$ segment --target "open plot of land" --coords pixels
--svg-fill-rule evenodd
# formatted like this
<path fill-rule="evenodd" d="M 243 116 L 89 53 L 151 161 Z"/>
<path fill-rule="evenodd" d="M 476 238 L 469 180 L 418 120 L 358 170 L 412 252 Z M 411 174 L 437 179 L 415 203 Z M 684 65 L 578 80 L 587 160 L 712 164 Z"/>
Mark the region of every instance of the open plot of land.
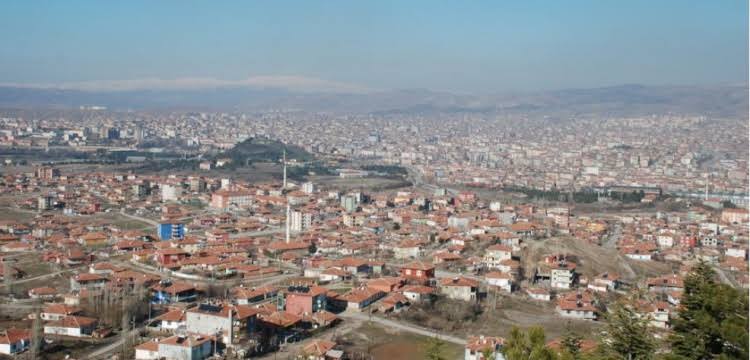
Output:
<path fill-rule="evenodd" d="M 542 326 L 545 330 L 548 339 L 560 337 L 565 333 L 568 326 L 574 331 L 585 337 L 591 337 L 602 324 L 598 322 L 581 320 L 570 320 L 560 317 L 555 310 L 555 304 L 551 302 L 535 302 L 523 297 L 497 295 L 497 299 L 491 299 L 496 295 L 490 294 L 481 311 L 474 311 L 468 303 L 443 299 L 439 300 L 435 306 L 417 305 L 399 315 L 402 321 L 408 321 L 422 327 L 432 328 L 442 333 L 446 333 L 464 338 L 480 335 L 507 337 L 513 327 L 526 328 L 534 326 Z"/>
<path fill-rule="evenodd" d="M 0 221 L 26 221 L 32 219 L 35 215 L 35 213 L 31 211 L 27 211 L 8 207 L 0 207 Z M 7 197 L 3 196 L 1 202 L 12 202 L 12 199 L 8 199 Z"/>
<path fill-rule="evenodd" d="M 568 236 L 561 236 L 538 240 L 529 240 L 524 258 L 525 260 L 524 266 L 527 277 L 531 276 L 538 261 L 542 260 L 544 256 L 557 253 L 568 254 L 575 254 L 578 266 L 576 270 L 580 273 L 590 278 L 605 272 L 620 274 L 624 279 L 631 280 L 645 276 L 654 276 L 671 273 L 671 266 L 666 263 L 651 261 L 636 261 L 627 259 L 620 255 L 616 249 L 609 249 Z"/>
<path fill-rule="evenodd" d="M 408 360 L 425 358 L 425 352 L 431 339 L 427 337 L 385 328 L 365 321 L 360 327 L 337 339 L 348 352 L 354 354 L 353 358 L 359 358 L 360 354 L 364 358 L 369 358 L 369 354 L 374 360 Z M 463 347 L 446 342 L 441 346 L 443 358 L 448 359 L 463 359 Z"/>
<path fill-rule="evenodd" d="M 325 184 L 325 187 L 345 191 L 355 189 L 367 189 L 372 191 L 394 189 L 410 186 L 409 182 L 403 179 L 396 177 L 374 177 L 352 178 L 343 178 L 336 176 L 311 176 L 307 179 L 317 184 Z"/>
<path fill-rule="evenodd" d="M 145 222 L 129 217 L 125 216 L 118 212 L 111 212 L 105 213 L 98 214 L 91 216 L 92 220 L 103 220 L 110 224 L 119 228 L 122 230 L 151 230 L 155 228 L 153 226 Z"/>

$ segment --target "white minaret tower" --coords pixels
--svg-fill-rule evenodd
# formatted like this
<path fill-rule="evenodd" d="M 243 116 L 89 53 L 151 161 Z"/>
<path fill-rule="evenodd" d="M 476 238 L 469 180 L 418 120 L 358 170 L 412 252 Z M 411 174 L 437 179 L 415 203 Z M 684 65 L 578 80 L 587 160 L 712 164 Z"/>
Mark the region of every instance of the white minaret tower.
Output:
<path fill-rule="evenodd" d="M 286 226 L 285 233 L 285 242 L 288 243 L 290 242 L 290 205 L 288 200 L 287 198 L 286 215 L 286 219 L 285 228 Z"/>
<path fill-rule="evenodd" d="M 283 184 L 282 191 L 286 189 L 287 187 L 287 166 L 286 155 L 286 151 L 284 148 L 283 153 Z"/>
<path fill-rule="evenodd" d="M 708 173 L 707 173 L 704 175 L 705 179 L 704 201 L 707 201 L 708 199 L 708 192 L 709 178 L 710 174 Z"/>

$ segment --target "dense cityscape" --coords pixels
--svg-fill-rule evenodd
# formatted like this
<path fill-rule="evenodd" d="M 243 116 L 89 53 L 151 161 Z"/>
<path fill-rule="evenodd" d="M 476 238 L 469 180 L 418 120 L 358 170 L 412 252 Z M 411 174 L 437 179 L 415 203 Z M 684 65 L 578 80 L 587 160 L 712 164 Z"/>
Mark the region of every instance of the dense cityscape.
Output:
<path fill-rule="evenodd" d="M 0 359 L 189 360 L 220 359 L 377 360 L 679 360 L 748 359 L 750 181 L 747 2 L 527 2 L 225 2 L 97 2 L 74 0 L 41 6 L 35 1 L 0 4 L 0 185 Z"/>

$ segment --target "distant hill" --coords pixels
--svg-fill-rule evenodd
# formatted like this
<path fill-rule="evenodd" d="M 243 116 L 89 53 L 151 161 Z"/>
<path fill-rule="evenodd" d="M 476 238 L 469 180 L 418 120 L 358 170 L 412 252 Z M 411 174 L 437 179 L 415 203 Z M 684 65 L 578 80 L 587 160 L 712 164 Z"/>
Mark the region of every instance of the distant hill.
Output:
<path fill-rule="evenodd" d="M 14 87 L 0 87 L 0 108 L 76 108 L 87 105 L 105 106 L 114 110 L 177 109 L 182 110 L 259 111 L 274 109 L 352 113 L 412 113 L 427 114 L 437 112 L 517 113 L 562 116 L 586 114 L 622 116 L 630 116 L 673 113 L 678 114 L 696 114 L 720 117 L 735 117 L 746 119 L 748 115 L 748 84 L 708 86 L 660 86 L 626 85 L 586 89 L 574 89 L 493 95 L 462 95 L 418 89 L 355 93 L 295 92 L 281 89 L 242 87 L 225 87 L 212 89 L 174 90 L 87 91 Z"/>
<path fill-rule="evenodd" d="M 216 159 L 231 158 L 233 166 L 242 166 L 248 163 L 257 162 L 275 162 L 282 160 L 284 148 L 286 150 L 288 161 L 295 160 L 301 162 L 305 162 L 314 160 L 314 156 L 301 148 L 293 145 L 287 145 L 279 141 L 261 137 L 249 138 L 237 144 L 232 148 L 215 156 Z"/>

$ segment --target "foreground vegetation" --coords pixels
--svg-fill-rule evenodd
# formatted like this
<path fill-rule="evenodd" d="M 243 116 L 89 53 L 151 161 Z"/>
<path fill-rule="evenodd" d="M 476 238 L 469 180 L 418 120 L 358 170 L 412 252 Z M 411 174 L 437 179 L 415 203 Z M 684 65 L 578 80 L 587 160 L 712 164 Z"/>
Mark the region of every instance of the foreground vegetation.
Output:
<path fill-rule="evenodd" d="M 606 319 L 606 326 L 593 350 L 582 348 L 582 337 L 570 330 L 562 339 L 559 350 L 553 350 L 545 344 L 544 330 L 540 327 L 533 327 L 524 332 L 517 328 L 513 328 L 504 348 L 504 354 L 507 360 L 621 360 L 655 359 L 674 360 L 722 359 L 748 359 L 748 298 L 745 293 L 717 281 L 714 271 L 706 263 L 699 263 L 685 279 L 685 290 L 677 316 L 673 323 L 672 332 L 663 342 L 655 338 L 646 318 L 635 312 L 635 299 L 622 300 L 611 308 Z"/>

